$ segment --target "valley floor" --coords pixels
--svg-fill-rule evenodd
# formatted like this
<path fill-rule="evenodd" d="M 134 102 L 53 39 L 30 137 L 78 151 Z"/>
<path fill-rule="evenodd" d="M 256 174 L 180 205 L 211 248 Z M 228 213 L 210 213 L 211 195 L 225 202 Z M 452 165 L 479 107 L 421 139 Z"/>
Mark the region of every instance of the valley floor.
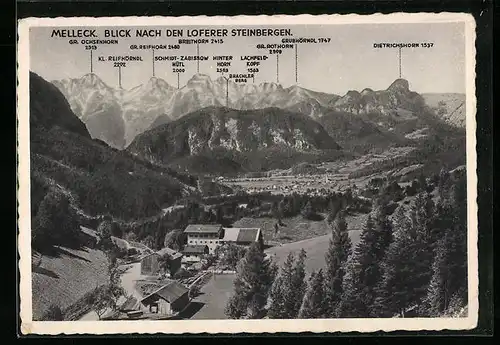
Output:
<path fill-rule="evenodd" d="M 421 163 L 393 169 L 386 167 L 381 169 L 381 165 L 389 163 L 392 160 L 401 159 L 411 153 L 416 148 L 410 147 L 400 147 L 398 148 L 392 148 L 379 154 L 367 154 L 353 160 L 345 161 L 325 162 L 321 164 L 311 164 L 312 167 L 317 170 L 317 173 L 311 174 L 293 174 L 288 170 L 274 171 L 269 176 L 261 177 L 244 177 L 220 179 L 220 182 L 232 188 L 241 189 L 249 193 L 270 192 L 273 194 L 279 194 L 304 193 L 310 190 L 318 192 L 323 189 L 332 191 L 341 192 L 355 185 L 359 188 L 363 188 L 367 184 L 370 179 L 380 177 L 384 178 L 390 175 L 402 177 L 418 173 L 422 167 Z"/>

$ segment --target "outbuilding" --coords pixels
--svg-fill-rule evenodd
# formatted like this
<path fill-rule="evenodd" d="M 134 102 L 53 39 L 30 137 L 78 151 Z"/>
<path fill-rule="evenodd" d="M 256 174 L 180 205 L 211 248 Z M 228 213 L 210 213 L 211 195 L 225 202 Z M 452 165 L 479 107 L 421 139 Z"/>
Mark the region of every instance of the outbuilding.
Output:
<path fill-rule="evenodd" d="M 173 281 L 168 284 L 163 286 L 146 296 L 140 301 L 142 306 L 146 312 L 155 314 L 155 313 L 163 315 L 171 315 L 179 312 L 185 309 L 189 303 L 189 289 L 177 281 Z"/>
<path fill-rule="evenodd" d="M 202 260 L 205 256 L 209 254 L 209 247 L 206 245 L 189 245 L 184 248 L 182 261 L 185 262 L 198 262 Z"/>
<path fill-rule="evenodd" d="M 148 276 L 155 276 L 159 274 L 162 270 L 161 261 L 164 256 L 168 256 L 168 265 L 169 271 L 168 273 L 172 276 L 180 269 L 181 265 L 182 254 L 170 248 L 166 247 L 158 251 L 151 254 L 147 255 L 141 259 L 141 274 Z"/>

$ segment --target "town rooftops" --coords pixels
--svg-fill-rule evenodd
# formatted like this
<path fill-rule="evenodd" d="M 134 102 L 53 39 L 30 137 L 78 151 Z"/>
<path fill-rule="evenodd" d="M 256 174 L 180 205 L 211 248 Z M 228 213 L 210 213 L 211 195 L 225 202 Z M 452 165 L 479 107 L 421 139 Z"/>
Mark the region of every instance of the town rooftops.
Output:
<path fill-rule="evenodd" d="M 250 242 L 254 242 L 258 241 L 261 230 L 260 228 L 224 228 L 224 236 L 222 241 L 227 242 L 245 243 Z"/>
<path fill-rule="evenodd" d="M 189 245 L 191 246 L 186 246 L 183 251 L 184 254 L 203 254 L 207 252 L 208 250 L 208 246 L 206 245 Z"/>
<path fill-rule="evenodd" d="M 188 225 L 184 231 L 184 233 L 188 233 L 186 234 L 193 233 L 218 233 L 222 227 L 222 225 L 218 224 L 190 224 L 192 225 Z"/>
<path fill-rule="evenodd" d="M 170 303 L 174 302 L 187 293 L 190 290 L 180 283 L 176 281 L 173 281 L 165 285 L 154 291 L 150 294 L 144 297 L 141 302 L 148 300 L 157 296 L 165 300 Z"/>

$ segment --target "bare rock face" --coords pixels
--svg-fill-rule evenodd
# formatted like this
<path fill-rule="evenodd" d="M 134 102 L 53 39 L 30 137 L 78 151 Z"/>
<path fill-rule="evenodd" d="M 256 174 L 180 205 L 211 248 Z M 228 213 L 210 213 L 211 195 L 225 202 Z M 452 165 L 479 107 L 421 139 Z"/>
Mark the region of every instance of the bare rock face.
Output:
<path fill-rule="evenodd" d="M 117 148 L 123 148 L 129 145 L 136 136 L 148 130 L 180 118 L 185 115 L 206 107 L 214 106 L 219 107 L 225 106 L 239 110 L 260 109 L 275 107 L 297 111 L 307 114 L 314 118 L 320 118 L 324 112 L 323 107 L 338 96 L 312 91 L 296 86 L 284 89 L 280 84 L 270 82 L 239 84 L 221 77 L 213 81 L 208 75 L 196 74 L 180 89 L 175 88 L 162 79 L 153 77 L 146 84 L 135 87 L 129 90 L 115 89 L 107 85 L 95 74 L 87 74 L 80 78 L 55 81 L 51 82 L 58 87 L 67 99 L 73 111 L 88 127 L 92 137 L 100 139 Z"/>
<path fill-rule="evenodd" d="M 366 88 L 361 93 L 352 90 L 348 92 L 342 97 L 330 104 L 330 107 L 337 110 L 357 114 L 364 114 L 375 113 L 385 115 L 389 115 L 397 113 L 400 109 L 412 112 L 416 112 L 422 109 L 425 103 L 422 97 L 417 93 L 410 91 L 408 81 L 403 79 L 397 79 L 385 90 L 376 91 Z"/>
<path fill-rule="evenodd" d="M 154 77 L 144 84 L 128 90 L 115 89 L 107 85 L 94 74 L 88 74 L 78 79 L 70 79 L 53 82 L 66 97 L 73 111 L 86 125 L 92 137 L 102 140 L 112 146 L 121 149 L 127 147 L 141 133 L 176 120 L 206 107 L 225 107 L 240 110 L 248 110 L 272 108 L 278 108 L 304 114 L 317 121 L 332 110 L 339 112 L 364 116 L 380 115 L 386 118 L 379 118 L 376 123 L 381 123 L 389 130 L 392 120 L 414 120 L 425 106 L 424 98 L 410 89 L 409 81 L 397 78 L 387 89 L 376 91 L 366 88 L 360 92 L 353 90 L 349 91 L 343 96 L 312 91 L 295 85 L 287 88 L 272 82 L 240 84 L 222 77 L 212 80 L 208 75 L 196 74 L 181 88 L 172 87 L 163 79 Z"/>
<path fill-rule="evenodd" d="M 340 146 L 331 138 L 320 124 L 307 116 L 276 108 L 269 108 L 257 110 L 236 110 L 223 107 L 207 107 L 187 115 L 181 118 L 143 133 L 136 138 L 127 149 L 131 153 L 141 156 L 151 161 L 166 164 L 176 160 L 192 156 L 212 155 L 216 152 L 224 152 L 225 156 L 252 157 L 266 150 L 270 155 L 281 154 L 286 151 L 301 153 L 315 152 L 323 150 L 339 150 Z"/>
<path fill-rule="evenodd" d="M 73 111 L 87 126 L 92 137 L 103 141 L 116 148 L 123 148 L 124 144 L 124 135 L 125 129 L 119 97 L 119 91 L 112 88 L 107 85 L 95 74 L 91 73 L 77 79 L 67 79 L 60 81 L 54 81 L 53 84 L 64 94 L 70 105 Z"/>

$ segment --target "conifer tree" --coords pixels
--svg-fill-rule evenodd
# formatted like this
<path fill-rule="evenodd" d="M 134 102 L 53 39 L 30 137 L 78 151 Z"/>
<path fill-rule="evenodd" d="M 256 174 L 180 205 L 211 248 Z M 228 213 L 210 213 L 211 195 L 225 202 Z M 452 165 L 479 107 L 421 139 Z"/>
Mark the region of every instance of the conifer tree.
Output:
<path fill-rule="evenodd" d="M 379 281 L 381 272 L 377 256 L 376 247 L 378 238 L 375 229 L 375 224 L 370 214 L 367 219 L 362 231 L 359 242 L 354 250 L 352 261 L 349 264 L 349 273 L 346 279 L 342 304 L 340 308 L 340 313 L 346 317 L 370 317 L 369 310 L 375 299 L 375 290 L 376 286 Z"/>
<path fill-rule="evenodd" d="M 270 303 L 269 307 L 268 316 L 271 319 L 280 319 L 284 318 L 285 312 L 285 299 L 283 285 L 284 284 L 282 275 L 278 273 L 272 285 L 270 292 Z"/>
<path fill-rule="evenodd" d="M 447 262 L 447 254 L 446 241 L 448 241 L 450 232 L 448 230 L 444 237 L 440 240 L 436 250 L 436 255 L 432 266 L 433 274 L 428 289 L 428 293 L 421 309 L 421 314 L 426 314 L 431 317 L 438 317 L 447 307 L 451 297 L 448 290 L 448 285 L 450 278 L 450 273 L 446 266 Z"/>
<path fill-rule="evenodd" d="M 257 242 L 250 246 L 243 259 L 239 263 L 237 269 L 237 275 L 234 282 L 234 294 L 229 301 L 225 311 L 230 318 L 248 318 L 252 319 L 262 317 L 271 287 L 276 274 L 276 265 L 270 260 L 266 258 L 262 248 Z"/>
<path fill-rule="evenodd" d="M 400 207 L 396 214 L 394 240 L 388 248 L 386 257 L 382 264 L 383 272 L 383 276 L 382 280 L 376 289 L 377 293 L 371 312 L 371 316 L 377 316 L 392 317 L 397 314 L 404 316 L 406 309 L 419 300 L 415 290 L 418 286 L 413 281 L 415 262 L 418 258 L 417 254 L 418 250 L 418 244 L 415 231 L 412 226 L 411 220 L 408 216 L 404 207 Z"/>
<path fill-rule="evenodd" d="M 292 277 L 291 300 L 292 302 L 290 306 L 290 317 L 297 317 L 302 303 L 307 286 L 305 279 L 306 274 L 305 267 L 306 251 L 303 249 L 301 249 L 296 263 L 294 269 Z"/>
<path fill-rule="evenodd" d="M 413 222 L 412 227 L 413 241 L 413 254 L 415 258 L 412 270 L 412 284 L 414 288 L 414 296 L 417 301 L 425 297 L 432 273 L 432 265 L 434 257 L 434 250 L 435 242 L 439 239 L 434 235 L 435 219 L 436 214 L 434 203 L 432 197 L 429 193 L 421 193 L 417 195 L 411 216 Z"/>
<path fill-rule="evenodd" d="M 328 317 L 336 317 L 338 312 L 337 308 L 342 295 L 342 283 L 345 273 L 345 265 L 351 253 L 351 246 L 352 246 L 347 229 L 347 225 L 344 212 L 341 212 L 334 223 L 332 234 L 332 238 L 330 240 L 329 247 L 325 257 L 326 261 L 325 278 L 326 311 Z"/>
<path fill-rule="evenodd" d="M 383 258 L 386 250 L 392 240 L 392 235 L 393 229 L 392 224 L 389 218 L 389 206 L 383 191 L 382 189 L 382 195 L 377 199 L 374 219 L 373 217 L 374 225 L 373 229 L 374 231 L 374 241 L 372 250 L 375 256 L 376 262 L 380 262 Z"/>
<path fill-rule="evenodd" d="M 306 219 L 310 219 L 314 216 L 315 212 L 312 205 L 311 201 L 309 200 L 304 207 L 301 212 L 302 216 Z"/>
<path fill-rule="evenodd" d="M 467 235 L 465 206 L 466 202 L 465 180 L 459 181 L 450 191 L 452 204 L 450 210 L 455 210 L 451 225 L 446 230 L 444 236 L 440 239 L 436 248 L 435 255 L 432 267 L 432 275 L 427 292 L 427 295 L 420 311 L 422 315 L 429 316 L 442 316 L 455 303 L 464 306 L 467 302 Z M 448 215 L 439 213 L 439 218 Z"/>
<path fill-rule="evenodd" d="M 287 257 L 279 273 L 272 286 L 271 293 L 270 291 L 271 302 L 268 314 L 270 318 L 282 319 L 293 318 L 291 314 L 291 310 L 294 304 L 292 292 L 293 277 L 294 271 L 294 262 L 295 260 L 293 252 L 290 252 Z"/>
<path fill-rule="evenodd" d="M 449 193 L 451 187 L 451 183 L 450 176 L 449 172 L 444 169 L 441 169 L 438 179 L 438 194 L 441 200 L 445 199 L 446 197 Z"/>
<path fill-rule="evenodd" d="M 299 313 L 298 318 L 302 319 L 317 318 L 325 318 L 325 304 L 324 283 L 324 279 L 322 270 L 321 269 L 316 273 L 312 272 L 310 277 L 309 282 Z"/>

